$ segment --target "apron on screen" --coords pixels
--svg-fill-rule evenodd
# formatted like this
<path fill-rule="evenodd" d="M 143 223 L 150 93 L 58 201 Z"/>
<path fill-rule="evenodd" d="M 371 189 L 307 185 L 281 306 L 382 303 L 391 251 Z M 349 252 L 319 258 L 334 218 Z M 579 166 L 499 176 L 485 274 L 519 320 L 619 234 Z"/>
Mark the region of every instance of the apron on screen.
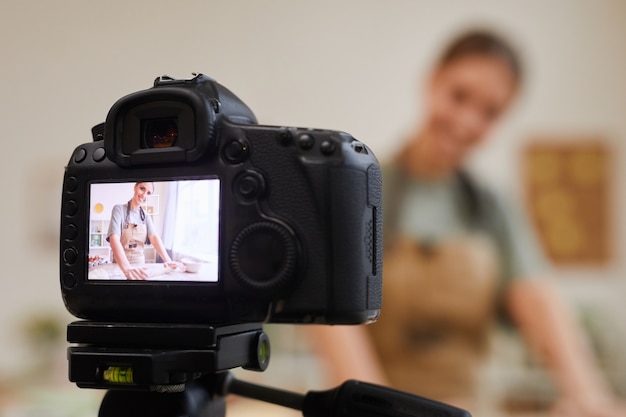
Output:
<path fill-rule="evenodd" d="M 144 247 L 147 239 L 147 228 L 145 224 L 127 224 L 123 227 L 120 240 L 129 263 L 133 265 L 141 264 L 145 263 Z"/>

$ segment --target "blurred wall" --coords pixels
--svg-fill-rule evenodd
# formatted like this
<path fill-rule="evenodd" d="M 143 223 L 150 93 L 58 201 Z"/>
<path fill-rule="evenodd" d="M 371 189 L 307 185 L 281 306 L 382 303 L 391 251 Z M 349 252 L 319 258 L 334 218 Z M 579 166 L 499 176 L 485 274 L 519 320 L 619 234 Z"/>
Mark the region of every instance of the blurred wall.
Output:
<path fill-rule="evenodd" d="M 185 79 L 194 71 L 210 75 L 239 95 L 255 112 L 261 123 L 329 128 L 347 131 L 371 146 L 382 161 L 392 156 L 423 106 L 417 98 L 430 63 L 443 41 L 463 27 L 483 23 L 503 30 L 521 46 L 527 70 L 526 89 L 509 118 L 472 162 L 478 174 L 495 187 L 519 194 L 518 152 L 532 135 L 602 135 L 613 144 L 617 161 L 615 177 L 616 254 L 626 253 L 626 226 L 620 214 L 626 212 L 626 178 L 621 164 L 626 150 L 626 3 L 621 0 L 571 0 L 504 2 L 497 0 L 455 1 L 399 0 L 384 2 L 372 0 L 318 1 L 314 2 L 277 0 L 247 1 L 187 0 L 175 2 L 158 0 L 58 1 L 6 0 L 0 1 L 0 110 L 2 197 L 0 216 L 4 220 L 0 301 L 0 375 L 14 372 L 28 356 L 22 348 L 22 322 L 34 314 L 72 319 L 64 310 L 58 283 L 58 222 L 63 168 L 75 146 L 90 140 L 90 127 L 103 121 L 109 108 L 121 96 L 151 86 L 154 77 L 165 74 Z M 608 268 L 556 271 L 573 297 L 626 297 L 626 263 L 620 256 Z"/>

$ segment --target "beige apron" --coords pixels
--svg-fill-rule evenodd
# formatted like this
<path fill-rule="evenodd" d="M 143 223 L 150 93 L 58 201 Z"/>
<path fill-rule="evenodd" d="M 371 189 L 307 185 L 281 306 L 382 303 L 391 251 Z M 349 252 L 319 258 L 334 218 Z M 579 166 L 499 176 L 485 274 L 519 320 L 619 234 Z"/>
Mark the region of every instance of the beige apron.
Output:
<path fill-rule="evenodd" d="M 368 326 L 382 364 L 393 387 L 419 395 L 443 401 L 463 403 L 474 398 L 478 368 L 488 346 L 489 330 L 495 315 L 498 268 L 496 248 L 487 237 L 479 234 L 446 241 L 431 247 L 416 243 L 414 239 L 400 238 L 385 251 L 383 278 L 383 306 L 379 321 Z"/>
<path fill-rule="evenodd" d="M 147 228 L 145 224 L 125 224 L 122 229 L 122 233 L 120 239 L 122 245 L 126 256 L 131 265 L 145 264 L 144 246 L 147 239 Z"/>

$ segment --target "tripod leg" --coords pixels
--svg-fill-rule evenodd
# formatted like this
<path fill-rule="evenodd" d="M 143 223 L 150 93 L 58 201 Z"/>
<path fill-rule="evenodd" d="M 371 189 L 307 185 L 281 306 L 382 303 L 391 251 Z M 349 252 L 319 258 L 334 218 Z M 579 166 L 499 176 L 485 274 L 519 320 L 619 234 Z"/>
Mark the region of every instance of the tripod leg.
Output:
<path fill-rule="evenodd" d="M 181 393 L 160 393 L 137 391 L 109 390 L 105 395 L 101 404 L 98 417 L 202 417 L 225 417 L 225 402 L 223 397 L 211 398 L 209 393 L 196 386 Z"/>
<path fill-rule="evenodd" d="M 149 392 L 116 390 L 110 390 L 105 395 L 100 407 L 98 417 L 128 417 L 135 416 L 158 417 L 177 417 L 181 416 L 182 406 L 182 398 L 180 393 L 174 394 L 165 394 Z"/>
<path fill-rule="evenodd" d="M 210 395 L 210 392 L 205 385 L 191 385 L 190 383 L 184 392 L 186 416 L 193 417 L 225 417 L 226 410 L 226 406 L 224 397 L 216 395 Z"/>

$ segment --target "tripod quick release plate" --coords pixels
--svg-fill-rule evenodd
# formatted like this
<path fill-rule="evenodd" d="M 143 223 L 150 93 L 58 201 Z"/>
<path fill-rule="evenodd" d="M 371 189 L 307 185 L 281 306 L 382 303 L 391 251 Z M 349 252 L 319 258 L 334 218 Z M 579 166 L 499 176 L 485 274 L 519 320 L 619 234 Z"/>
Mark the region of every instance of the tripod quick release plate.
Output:
<path fill-rule="evenodd" d="M 166 391 L 175 391 L 184 389 L 186 383 L 202 376 L 240 367 L 252 370 L 263 371 L 268 367 L 270 352 L 269 339 L 263 331 L 261 324 L 247 324 L 222 326 L 194 325 L 107 323 L 80 321 L 68 325 L 68 342 L 77 344 L 68 349 L 69 379 L 80 387 L 110 389 L 115 388 Z"/>

